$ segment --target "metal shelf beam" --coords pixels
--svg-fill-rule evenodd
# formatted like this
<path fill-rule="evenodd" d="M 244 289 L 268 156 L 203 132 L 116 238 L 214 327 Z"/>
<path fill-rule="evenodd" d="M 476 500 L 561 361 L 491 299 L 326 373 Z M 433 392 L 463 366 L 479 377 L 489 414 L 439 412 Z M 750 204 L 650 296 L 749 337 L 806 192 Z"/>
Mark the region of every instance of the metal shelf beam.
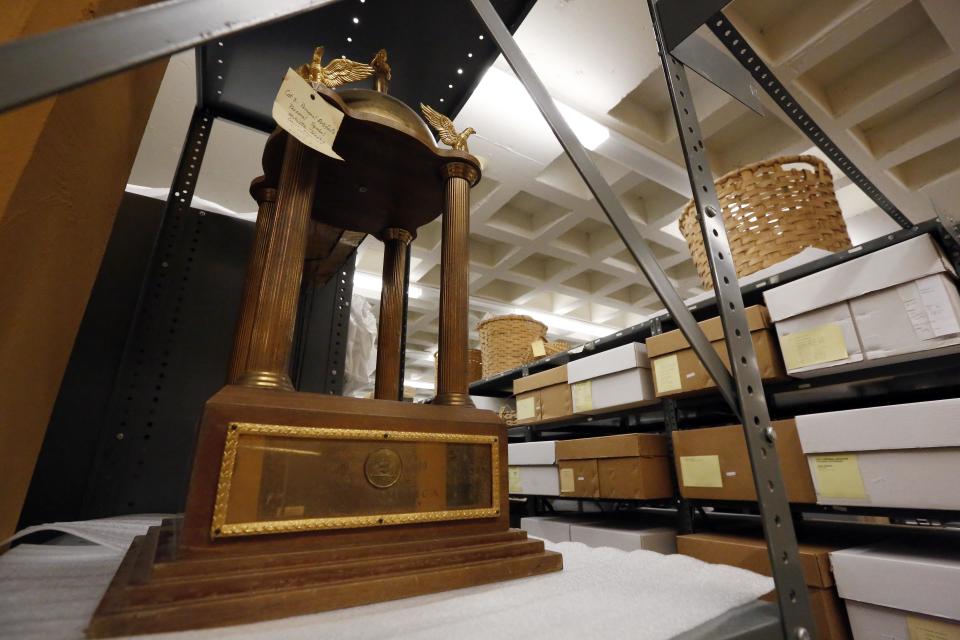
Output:
<path fill-rule="evenodd" d="M 727 18 L 719 11 L 705 22 L 720 41 L 753 77 L 760 87 L 764 89 L 773 101 L 815 145 L 823 151 L 841 171 L 883 210 L 891 218 L 903 228 L 911 228 L 913 224 L 850 159 L 816 123 L 766 65 L 759 54 L 755 51 Z M 669 4 L 675 7 L 680 3 L 670 0 Z"/>
<path fill-rule="evenodd" d="M 260 0 L 167 0 L 50 32 L 0 45 L 0 74 L 5 88 L 0 95 L 0 112 L 5 111 L 122 71 L 196 46 L 251 27 L 271 22 L 329 4 L 337 0 L 275 0 L 265 3 Z"/>

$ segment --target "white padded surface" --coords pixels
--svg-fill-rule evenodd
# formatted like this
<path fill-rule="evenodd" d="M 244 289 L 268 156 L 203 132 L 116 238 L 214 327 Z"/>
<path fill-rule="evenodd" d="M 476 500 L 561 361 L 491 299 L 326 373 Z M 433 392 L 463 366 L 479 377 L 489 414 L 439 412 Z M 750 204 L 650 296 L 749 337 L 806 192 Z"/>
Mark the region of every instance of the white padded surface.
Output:
<path fill-rule="evenodd" d="M 390 639 L 547 638 L 629 637 L 640 640 L 669 639 L 733 608 L 748 603 L 773 588 L 772 579 L 724 565 L 712 565 L 684 556 L 642 551 L 627 552 L 608 548 L 591 548 L 578 543 L 546 544 L 564 555 L 564 571 L 548 575 L 312 615 L 228 628 L 150 636 L 154 638 L 198 639 L 229 638 L 287 640 L 325 638 Z M 82 638 L 82 631 L 123 555 L 113 549 L 91 545 L 23 545 L 0 557 L 0 638 Z"/>

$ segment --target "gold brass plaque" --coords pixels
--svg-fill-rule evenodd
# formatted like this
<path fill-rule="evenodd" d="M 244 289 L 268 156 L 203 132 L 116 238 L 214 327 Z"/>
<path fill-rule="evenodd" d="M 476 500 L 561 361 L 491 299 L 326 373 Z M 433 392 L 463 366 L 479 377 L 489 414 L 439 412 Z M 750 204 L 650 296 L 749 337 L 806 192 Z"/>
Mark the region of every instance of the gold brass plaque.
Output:
<path fill-rule="evenodd" d="M 400 457 L 394 450 L 383 448 L 373 452 L 367 457 L 364 467 L 365 476 L 370 484 L 378 488 L 388 488 L 394 485 L 400 478 L 402 471 L 402 462 Z"/>
<path fill-rule="evenodd" d="M 499 437 L 485 435 L 304 427 L 231 422 L 227 431 L 211 530 L 213 538 L 301 531 L 370 527 L 496 517 L 500 515 L 499 492 L 500 484 Z"/>

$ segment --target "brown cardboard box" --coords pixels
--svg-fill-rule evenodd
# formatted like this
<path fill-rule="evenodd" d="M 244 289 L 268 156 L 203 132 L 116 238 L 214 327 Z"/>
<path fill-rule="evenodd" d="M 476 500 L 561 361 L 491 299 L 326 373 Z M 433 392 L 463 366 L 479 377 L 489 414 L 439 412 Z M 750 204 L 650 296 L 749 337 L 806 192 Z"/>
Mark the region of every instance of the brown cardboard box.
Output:
<path fill-rule="evenodd" d="M 667 498 L 673 496 L 673 489 L 669 471 L 669 464 L 667 456 L 645 457 L 611 458 L 599 459 L 597 463 L 601 498 L 642 500 L 660 498 Z"/>
<path fill-rule="evenodd" d="M 681 493 L 685 498 L 753 501 L 757 499 L 742 425 L 673 431 L 674 461 Z M 797 503 L 816 503 L 816 496 L 807 461 L 801 449 L 795 421 L 791 419 L 772 422 L 776 437 L 776 449 L 779 457 L 788 500 Z"/>
<path fill-rule="evenodd" d="M 652 336 L 646 340 L 647 355 L 650 359 L 657 397 L 680 396 L 715 388 L 715 384 L 679 329 L 656 336 Z M 756 305 L 745 310 L 762 380 L 767 381 L 787 378 L 772 323 L 765 307 Z M 721 321 L 718 316 L 698 323 L 704 333 L 729 370 L 729 364 Z"/>
<path fill-rule="evenodd" d="M 567 369 L 565 364 L 543 372 L 515 379 L 513 383 L 513 389 L 516 399 L 517 424 L 526 424 L 565 417 L 572 415 L 572 403 L 570 387 L 567 383 Z"/>
<path fill-rule="evenodd" d="M 560 480 L 560 496 L 588 498 L 601 498 L 598 471 L 597 459 L 579 459 L 577 460 L 562 460 L 558 461 Z"/>
<path fill-rule="evenodd" d="M 610 458 L 648 456 L 667 456 L 667 441 L 665 436 L 654 434 L 625 434 L 621 435 L 575 439 L 556 442 L 556 456 L 558 460 L 582 459 L 591 458 Z"/>
<path fill-rule="evenodd" d="M 666 436 L 652 434 L 626 434 L 622 435 L 560 441 L 556 442 L 556 455 L 560 465 L 561 481 L 561 495 L 589 497 L 628 499 L 648 499 L 668 497 L 674 494 L 670 477 Z M 573 482 L 573 493 L 564 492 L 564 468 L 575 470 L 567 474 L 567 483 Z M 576 474 L 571 479 L 570 473 Z"/>
<path fill-rule="evenodd" d="M 707 562 L 731 565 L 769 576 L 771 575 L 768 552 L 765 540 L 758 537 L 715 533 L 700 533 L 678 536 L 678 552 Z M 800 563 L 806 585 L 821 588 L 826 588 L 835 585 L 830 567 L 829 554 L 836 547 L 800 543 L 799 548 Z"/>
<path fill-rule="evenodd" d="M 799 548 L 800 562 L 810 597 L 816 629 L 816 637 L 822 640 L 846 640 L 851 637 L 844 608 L 835 588 L 828 555 L 836 547 L 800 543 Z M 753 571 L 767 576 L 771 575 L 769 558 L 766 542 L 761 538 L 723 534 L 691 534 L 678 536 L 677 543 L 678 552 L 707 562 L 729 565 Z M 770 601 L 775 601 L 775 591 L 761 598 Z"/>

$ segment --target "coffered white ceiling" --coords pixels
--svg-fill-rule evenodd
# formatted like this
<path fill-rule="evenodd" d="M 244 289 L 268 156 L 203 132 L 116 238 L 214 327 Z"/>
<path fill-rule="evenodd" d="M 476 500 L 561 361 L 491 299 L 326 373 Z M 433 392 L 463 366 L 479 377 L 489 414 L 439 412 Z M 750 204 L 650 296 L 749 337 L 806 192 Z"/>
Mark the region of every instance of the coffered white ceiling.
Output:
<path fill-rule="evenodd" d="M 725 11 L 796 98 L 868 176 L 915 222 L 930 218 L 938 208 L 960 214 L 960 17 L 954 0 L 735 0 Z M 662 307 L 513 74 L 501 60 L 489 71 L 456 120 L 458 127 L 473 126 L 477 131 L 469 147 L 486 162 L 483 180 L 472 192 L 471 249 L 471 324 L 486 314 L 521 312 L 538 317 L 551 327 L 551 336 L 577 343 L 640 321 Z M 684 297 L 700 293 L 699 283 L 676 221 L 690 194 L 645 2 L 633 0 L 539 0 L 518 31 L 517 40 Z M 774 156 L 809 152 L 811 145 L 767 99 L 768 116 L 759 117 L 699 77 L 691 76 L 691 85 L 714 175 L 718 176 L 741 165 Z M 169 186 L 193 102 L 192 56 L 180 55 L 172 60 L 130 181 L 145 187 Z M 253 212 L 256 206 L 246 193 L 249 180 L 258 174 L 264 135 L 220 121 L 214 128 L 196 195 L 234 212 Z M 413 246 L 412 282 L 417 286 L 408 317 L 407 379 L 425 394 L 432 387 L 439 275 L 439 220 L 422 227 Z M 885 233 L 897 227 L 839 172 L 833 171 L 838 194 L 854 244 Z M 368 239 L 359 250 L 358 271 L 371 275 L 356 292 L 376 304 L 381 252 L 378 242 Z M 456 82 L 456 61 L 451 61 L 451 76 L 437 82 Z"/>

